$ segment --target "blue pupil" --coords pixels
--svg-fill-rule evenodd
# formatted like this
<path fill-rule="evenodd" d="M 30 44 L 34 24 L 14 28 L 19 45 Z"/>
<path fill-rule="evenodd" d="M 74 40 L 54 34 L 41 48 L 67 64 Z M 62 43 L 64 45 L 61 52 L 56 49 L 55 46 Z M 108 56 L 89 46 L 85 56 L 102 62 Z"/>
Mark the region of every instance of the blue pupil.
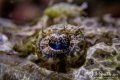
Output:
<path fill-rule="evenodd" d="M 70 42 L 68 38 L 64 39 L 58 40 L 57 39 L 53 39 L 49 40 L 49 46 L 54 49 L 56 50 L 60 50 L 67 49 L 69 48 Z"/>

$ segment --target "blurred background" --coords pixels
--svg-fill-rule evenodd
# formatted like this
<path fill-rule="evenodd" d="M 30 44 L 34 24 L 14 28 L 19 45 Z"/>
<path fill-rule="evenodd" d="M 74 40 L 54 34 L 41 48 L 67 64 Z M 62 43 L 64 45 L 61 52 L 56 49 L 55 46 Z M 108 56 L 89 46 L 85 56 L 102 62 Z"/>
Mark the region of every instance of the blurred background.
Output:
<path fill-rule="evenodd" d="M 50 2 L 50 0 L 0 0 L 0 17 L 5 18 L 11 19 L 17 24 L 23 24 L 29 22 L 30 22 L 36 18 L 42 16 L 44 9 L 48 7 Z M 51 2 L 53 1 L 53 4 L 61 2 L 68 2 L 72 4 L 75 4 L 80 5 L 84 2 L 88 2 L 88 9 L 85 11 L 88 13 L 87 16 L 92 17 L 96 16 L 101 17 L 105 14 L 109 14 L 109 12 L 112 16 L 113 17 L 120 17 L 120 0 L 53 0 Z"/>

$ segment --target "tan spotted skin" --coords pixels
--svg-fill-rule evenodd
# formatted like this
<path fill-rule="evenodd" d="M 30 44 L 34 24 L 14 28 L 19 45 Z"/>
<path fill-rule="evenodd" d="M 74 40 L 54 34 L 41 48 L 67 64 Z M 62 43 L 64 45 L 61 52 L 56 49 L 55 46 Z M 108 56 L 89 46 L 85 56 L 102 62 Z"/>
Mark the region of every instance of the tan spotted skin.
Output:
<path fill-rule="evenodd" d="M 41 66 L 50 70 L 59 71 L 59 72 L 64 72 L 68 71 L 70 67 L 76 68 L 74 67 L 79 67 L 84 63 L 86 55 L 86 49 L 87 49 L 86 45 L 86 41 L 82 32 L 81 27 L 68 24 L 67 25 L 63 24 L 56 24 L 58 25 L 53 25 L 49 27 L 42 31 L 40 31 L 38 35 L 39 35 L 38 37 L 35 45 L 37 45 L 36 48 L 37 51 L 36 52 L 39 58 L 42 62 L 38 64 L 40 65 L 38 66 Z M 48 43 L 51 34 L 55 34 L 53 33 L 59 33 L 64 34 L 68 36 L 69 36 L 70 42 L 70 50 L 68 54 L 64 55 L 61 57 L 55 58 L 57 57 L 50 57 L 43 54 L 43 52 L 47 51 L 46 52 L 47 54 L 49 50 L 44 48 L 47 48 L 49 46 Z M 63 68 L 63 71 L 62 70 L 61 68 Z M 42 46 L 44 47 L 41 47 Z M 43 49 L 40 49 L 41 48 Z M 78 63 L 80 64 L 77 64 Z"/>

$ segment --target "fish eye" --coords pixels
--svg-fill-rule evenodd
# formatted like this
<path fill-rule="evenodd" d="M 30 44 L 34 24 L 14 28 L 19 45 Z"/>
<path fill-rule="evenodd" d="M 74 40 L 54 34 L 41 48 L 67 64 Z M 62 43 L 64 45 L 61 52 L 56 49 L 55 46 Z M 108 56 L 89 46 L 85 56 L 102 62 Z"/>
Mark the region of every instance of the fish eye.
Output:
<path fill-rule="evenodd" d="M 56 38 L 54 39 L 50 38 L 49 42 L 49 46 L 54 49 L 57 50 L 61 50 L 68 49 L 70 45 L 70 40 L 66 37 L 65 39 L 63 36 L 63 39 L 60 35 L 56 34 L 55 33 Z M 50 43 L 53 41 L 55 43 Z M 58 45 L 58 43 L 59 43 L 59 44 Z"/>

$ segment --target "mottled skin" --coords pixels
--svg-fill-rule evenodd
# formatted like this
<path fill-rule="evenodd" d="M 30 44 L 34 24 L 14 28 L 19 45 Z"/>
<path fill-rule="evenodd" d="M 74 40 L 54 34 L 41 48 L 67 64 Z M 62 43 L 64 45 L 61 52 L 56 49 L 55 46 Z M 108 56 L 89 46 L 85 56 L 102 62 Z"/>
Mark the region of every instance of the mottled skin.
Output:
<path fill-rule="evenodd" d="M 52 23 L 60 23 L 64 21 L 72 21 L 70 20 L 76 17 L 81 16 L 86 14 L 84 11 L 88 6 L 86 2 L 85 2 L 80 6 L 78 6 L 74 4 L 72 4 L 61 2 L 62 3 L 55 4 L 49 7 L 44 10 L 44 15 L 48 16 L 49 20 L 48 24 L 49 22 L 49 24 Z"/>
<path fill-rule="evenodd" d="M 25 38 L 25 40 L 28 43 L 22 44 L 22 43 L 14 46 L 13 50 L 17 51 L 20 54 L 16 55 L 9 55 L 5 53 L 7 52 L 0 52 L 0 61 L 1 69 L 0 80 L 51 80 L 120 80 L 120 33 L 117 29 L 106 26 L 109 28 L 101 27 L 96 27 L 100 25 L 98 24 L 94 24 L 98 22 L 93 21 L 94 27 L 93 25 L 83 28 L 69 24 L 65 26 L 65 24 L 54 25 L 47 28 L 42 31 L 42 30 L 37 34 L 29 40 Z M 55 34 L 53 33 L 72 34 L 70 35 L 74 37 L 70 39 L 71 42 L 74 38 L 76 40 L 73 44 L 77 43 L 77 47 L 82 48 L 77 50 L 73 51 L 72 55 L 65 55 L 61 57 L 52 57 L 46 56 L 42 53 L 42 49 L 40 48 L 40 44 L 45 45 L 42 47 L 46 47 L 48 46 L 48 42 L 46 44 L 45 40 L 43 39 L 47 39 L 46 41 L 48 41 L 48 39 L 51 35 L 51 34 Z M 87 4 L 86 6 L 83 5 L 79 7 L 79 6 L 72 5 L 65 3 L 61 3 L 50 7 L 45 10 L 44 14 L 48 16 L 49 18 L 53 18 L 53 20 L 59 23 L 62 23 L 61 19 L 63 20 L 67 20 L 67 19 L 72 17 L 72 18 L 80 16 L 83 12 L 84 9 L 87 8 Z M 25 59 L 26 57 L 20 56 L 24 54 L 27 55 L 30 53 L 37 54 L 39 59 L 40 60 L 36 60 L 34 57 L 28 58 L 32 61 Z M 21 39 L 20 40 L 19 35 L 17 41 L 14 42 L 22 42 L 21 40 L 24 42 L 24 39 Z M 85 46 L 80 46 L 82 44 Z M 79 24 L 79 21 L 76 23 Z M 70 45 L 73 47 L 75 46 Z M 50 21 L 51 20 L 47 21 L 50 22 Z M 44 51 L 44 52 L 48 53 L 45 51 Z M 22 57 L 24 58 L 19 58 Z"/>
<path fill-rule="evenodd" d="M 42 31 L 39 32 L 39 36 L 36 41 L 36 48 L 38 51 L 36 52 L 41 60 L 43 60 L 43 63 L 41 62 L 39 65 L 46 68 L 50 70 L 58 71 L 63 72 L 58 69 L 50 68 L 51 66 L 50 64 L 56 64 L 54 67 L 57 65 L 58 65 L 62 68 L 62 70 L 66 67 L 66 69 L 65 73 L 72 74 L 73 76 L 73 80 L 93 80 L 100 79 L 109 80 L 111 77 L 111 80 L 119 80 L 120 76 L 120 56 L 120 49 L 119 51 L 120 42 L 119 38 L 114 38 L 120 33 L 116 30 L 118 29 L 106 28 L 103 27 L 99 28 L 90 28 L 84 27 L 84 35 L 85 39 L 84 39 L 87 44 L 83 50 L 88 49 L 86 48 L 90 47 L 86 53 L 88 54 L 83 54 L 84 56 L 85 57 L 80 59 L 81 62 L 73 56 L 73 60 L 74 60 L 78 61 L 74 65 L 74 67 L 70 66 L 74 64 L 70 64 L 66 62 L 68 62 L 70 61 L 65 60 L 65 64 L 69 66 L 68 67 L 66 66 L 63 67 L 64 66 L 59 65 L 59 64 L 62 64 L 64 62 L 58 64 L 57 63 L 56 61 L 54 62 L 57 58 L 53 58 L 47 57 L 43 54 L 41 52 L 39 49 L 39 44 L 40 44 L 39 40 L 43 38 L 42 36 L 46 36 L 46 34 L 48 35 L 52 34 L 53 33 L 60 32 L 64 31 L 64 25 L 66 24 L 57 24 L 59 25 L 54 25 L 49 27 L 44 30 L 44 32 Z M 66 32 L 67 32 L 67 28 L 69 33 L 74 33 L 71 35 L 75 35 L 76 29 L 78 29 L 80 28 L 77 26 L 75 26 L 68 24 L 66 28 Z M 81 34 L 83 34 L 83 31 L 81 27 L 80 29 L 81 31 L 80 32 L 82 31 L 82 33 L 81 33 L 78 34 L 79 38 L 78 39 L 80 38 Z M 81 50 L 80 50 L 77 56 L 80 57 L 81 55 Z M 51 60 L 48 64 L 48 62 L 44 62 L 44 60 L 47 61 Z M 84 58 L 85 58 L 86 60 L 84 64 L 81 63 L 84 62 Z M 68 54 L 66 58 L 69 57 Z M 91 44 L 92 46 L 92 47 L 90 46 Z M 75 53 L 76 52 L 72 53 L 75 54 Z M 53 59 L 53 62 L 52 60 L 50 59 Z M 49 68 L 46 67 L 50 66 L 49 67 Z M 41 64 L 46 64 L 44 65 Z M 80 64 L 82 65 L 77 65 Z M 78 31 L 80 30 L 76 30 Z M 51 36 L 47 36 L 49 37 Z M 60 60 L 62 60 L 61 58 Z M 92 29 L 94 30 L 91 30 Z M 45 34 L 42 34 L 43 33 Z"/>
<path fill-rule="evenodd" d="M 81 80 L 100 80 L 98 79 L 103 80 L 119 80 L 120 78 L 120 61 L 119 59 L 120 55 L 119 55 L 120 53 L 117 53 L 115 49 L 116 49 L 115 46 L 116 45 L 109 46 L 107 45 L 103 42 L 101 42 L 90 48 L 89 49 L 87 53 L 86 61 L 84 65 L 80 68 L 74 71 L 75 74 L 76 72 L 75 76 L 76 74 L 76 79 L 79 78 Z"/>
<path fill-rule="evenodd" d="M 5 79 L 3 78 L 7 76 L 12 78 L 10 79 L 13 80 L 13 78 L 18 78 L 15 80 L 25 79 L 26 78 L 22 76 L 20 79 L 20 75 L 24 75 L 26 76 L 28 74 L 27 79 L 31 78 L 31 79 L 35 80 L 35 78 L 41 79 L 41 78 L 45 79 L 56 80 L 93 80 L 100 80 L 98 79 L 105 80 L 119 80 L 120 76 L 120 49 L 119 51 L 120 42 L 119 38 L 112 38 L 112 44 L 113 45 L 107 44 L 111 42 L 108 38 L 108 42 L 104 41 L 104 34 L 107 33 L 111 32 L 111 29 L 108 29 L 106 28 L 101 31 L 99 31 L 103 28 L 94 28 L 94 29 L 92 32 L 90 28 L 84 28 L 85 33 L 86 41 L 88 41 L 92 44 L 95 44 L 95 46 L 90 47 L 87 52 L 87 55 L 80 61 L 84 61 L 83 59 L 86 58 L 85 64 L 79 65 L 81 62 L 76 63 L 72 69 L 72 67 L 68 67 L 66 68 L 70 68 L 63 73 L 53 72 L 57 70 L 52 71 L 48 71 L 53 69 L 49 68 L 48 68 L 49 70 L 44 69 L 47 67 L 43 65 L 40 65 L 44 63 L 43 61 L 41 64 L 38 61 L 37 63 L 38 65 L 28 60 L 21 58 L 16 57 L 18 56 L 10 56 L 5 54 L 1 54 L 0 56 L 1 56 L 0 58 L 2 69 L 5 69 L 5 72 L 2 72 L 1 76 L 3 76 L 0 78 L 4 80 Z M 33 45 L 37 51 L 36 52 L 39 56 L 40 60 L 47 60 L 48 62 L 49 58 L 47 57 L 43 59 L 43 56 L 40 55 L 41 54 L 39 49 L 38 48 L 38 42 L 40 38 L 44 38 L 42 36 L 46 34 L 42 34 L 41 35 L 42 31 L 40 31 L 38 36 L 40 37 L 33 38 L 32 42 L 34 42 Z M 55 25 L 47 28 L 43 32 L 49 35 L 53 28 L 56 28 L 58 32 L 61 30 L 63 30 L 64 28 L 63 24 L 58 24 L 62 26 Z M 66 28 L 67 29 L 69 29 L 68 33 L 75 33 L 76 31 L 79 27 L 77 26 L 75 26 L 72 28 L 73 25 L 67 24 L 72 27 Z M 119 33 L 117 34 L 117 30 L 113 30 L 112 33 L 115 33 L 108 36 L 114 37 L 114 36 L 119 34 Z M 35 70 L 35 74 L 33 71 L 34 69 L 31 67 L 29 65 L 33 65 L 37 70 Z M 101 40 L 99 41 L 95 39 L 97 37 L 98 39 L 101 38 Z M 82 55 L 80 54 L 77 56 L 79 57 Z M 13 75 L 9 72 L 10 70 L 13 74 Z M 27 66 L 30 69 L 26 69 Z M 77 57 L 78 61 L 80 60 Z M 50 64 L 47 65 L 50 67 Z M 27 73 L 24 73 L 25 70 Z M 72 64 L 68 64 L 66 65 L 70 65 Z M 58 69 L 58 71 L 60 71 L 59 68 Z M 44 72 L 44 70 L 46 71 L 48 72 Z M 24 66 L 25 68 L 21 67 Z M 35 76 L 34 78 L 33 73 Z M 82 31 L 81 29 L 80 33 Z M 76 68 L 75 68 L 76 66 L 78 67 Z M 40 68 L 40 70 L 37 69 Z M 15 69 L 16 71 L 16 72 L 14 71 Z M 76 30 L 71 30 L 74 29 Z M 46 61 L 45 64 L 47 63 Z M 29 64 L 27 65 L 24 64 Z M 44 67 L 45 67 L 45 68 L 41 68 Z M 31 76 L 32 74 L 32 77 L 29 76 Z M 37 40 L 35 39 L 37 38 Z M 92 39 L 93 37 L 94 39 Z M 61 66 L 60 64 L 59 66 Z M 8 67 L 9 65 L 9 69 Z M 39 76 L 40 74 L 40 78 Z M 79 37 L 79 34 L 78 35 Z M 107 40 L 107 37 L 106 38 Z M 31 71 L 33 72 L 30 72 Z M 56 77 L 53 77 L 54 76 Z"/>
<path fill-rule="evenodd" d="M 93 80 L 100 79 L 109 80 L 110 77 L 111 79 L 112 80 L 118 80 L 120 77 L 120 65 L 119 60 L 120 54 L 119 47 L 120 41 L 118 38 L 117 40 L 113 38 L 118 34 L 117 29 L 107 28 L 89 28 L 85 27 L 84 30 L 85 31 L 84 33 L 87 43 L 87 45 L 83 50 L 87 49 L 87 46 L 89 46 L 88 42 L 89 43 L 94 47 L 90 47 L 87 52 L 87 56 L 86 54 L 82 54 L 86 57 L 82 58 L 80 60 L 81 61 L 84 61 L 84 58 L 86 58 L 86 60 L 84 64 L 81 63 L 83 62 L 79 62 L 79 60 L 74 57 L 73 60 L 76 59 L 78 62 L 79 63 L 74 63 L 74 68 L 70 65 L 73 65 L 73 64 L 66 63 L 67 66 L 69 67 L 65 66 L 67 70 L 66 69 L 65 73 L 72 74 L 73 76 L 73 80 Z M 43 63 L 39 64 L 40 66 L 44 67 L 50 70 L 59 71 L 60 71 L 59 68 L 55 70 L 54 68 L 50 68 L 51 65 L 50 64 L 57 64 L 54 61 L 57 59 L 47 57 L 45 55 L 41 54 L 41 51 L 39 49 L 39 40 L 44 37 L 41 36 L 46 36 L 46 34 L 49 35 L 53 33 L 60 32 L 64 31 L 64 24 L 58 24 L 60 25 L 55 25 L 51 26 L 44 30 L 44 32 L 40 31 L 39 33 L 39 37 L 37 38 L 36 45 L 37 47 L 35 48 L 39 51 L 36 52 L 41 60 L 43 60 Z M 69 31 L 67 32 L 71 33 L 75 33 L 71 35 L 73 35 L 75 34 L 77 27 L 79 30 L 79 27 L 77 26 L 71 27 L 74 25 L 70 25 L 68 24 L 66 28 L 66 30 L 68 29 Z M 80 50 L 78 55 L 76 56 L 80 57 L 81 55 L 81 50 Z M 51 63 L 44 62 L 44 60 L 47 61 L 51 60 L 51 62 Z M 61 66 L 60 63 L 56 65 L 58 65 Z M 82 35 L 78 34 L 79 37 Z M 66 60 L 66 62 L 70 62 L 68 61 Z M 83 32 L 81 28 L 81 31 Z M 73 55 L 75 53 L 74 51 Z M 50 59 L 53 59 L 53 62 L 52 60 Z M 47 67 L 46 67 L 45 65 L 47 65 Z M 67 56 L 66 59 L 68 56 L 67 54 Z M 46 64 L 44 65 L 41 64 Z M 82 65 L 77 65 L 80 64 Z M 55 65 L 53 66 L 56 67 Z M 48 67 L 49 65 L 49 68 L 47 68 Z M 55 28 L 55 32 L 54 30 Z M 94 30 L 91 30 L 92 29 Z M 42 34 L 43 33 L 45 34 Z M 96 46 L 93 46 L 94 45 Z M 63 61 L 62 62 L 63 64 Z"/>
<path fill-rule="evenodd" d="M 36 55 L 37 53 L 38 57 L 40 60 L 39 66 L 47 68 L 47 69 L 56 71 L 63 72 L 69 71 L 70 67 L 74 68 L 79 67 L 83 64 L 85 60 L 87 47 L 86 46 L 86 41 L 82 32 L 82 31 L 81 27 L 76 26 L 68 24 L 56 24 L 58 25 L 53 25 L 49 27 L 44 30 L 39 32 L 38 37 L 36 40 L 35 38 L 36 42 L 33 46 L 35 46 L 36 50 Z M 55 36 L 54 33 L 64 34 L 64 36 L 67 35 L 70 41 L 70 47 L 69 45 L 70 50 L 65 53 L 66 52 L 61 52 L 62 50 L 56 50 L 50 47 L 49 42 L 50 38 L 52 38 L 49 36 L 54 35 L 51 37 L 56 37 Z M 51 49 L 52 53 L 49 52 Z M 60 55 L 57 57 L 55 56 Z M 60 51 L 58 52 L 56 51 Z"/>
<path fill-rule="evenodd" d="M 78 6 L 74 4 L 75 5 L 71 4 L 62 2 L 62 3 L 55 4 L 51 6 L 46 9 L 45 8 L 44 15 L 47 15 L 51 18 L 55 18 L 63 16 L 66 17 L 74 17 L 79 16 L 84 14 L 84 11 L 83 10 L 87 8 L 87 3 L 85 2 L 80 6 Z"/>
<path fill-rule="evenodd" d="M 51 71 L 45 69 L 40 67 L 34 63 L 26 59 L 20 58 L 18 56 L 12 55 L 6 55 L 5 53 L 1 52 L 0 57 L 0 80 L 44 80 L 42 79 L 49 80 L 58 80 L 59 77 L 61 80 L 71 80 L 69 79 L 73 76 L 72 75 L 61 73 L 59 73 Z"/>

